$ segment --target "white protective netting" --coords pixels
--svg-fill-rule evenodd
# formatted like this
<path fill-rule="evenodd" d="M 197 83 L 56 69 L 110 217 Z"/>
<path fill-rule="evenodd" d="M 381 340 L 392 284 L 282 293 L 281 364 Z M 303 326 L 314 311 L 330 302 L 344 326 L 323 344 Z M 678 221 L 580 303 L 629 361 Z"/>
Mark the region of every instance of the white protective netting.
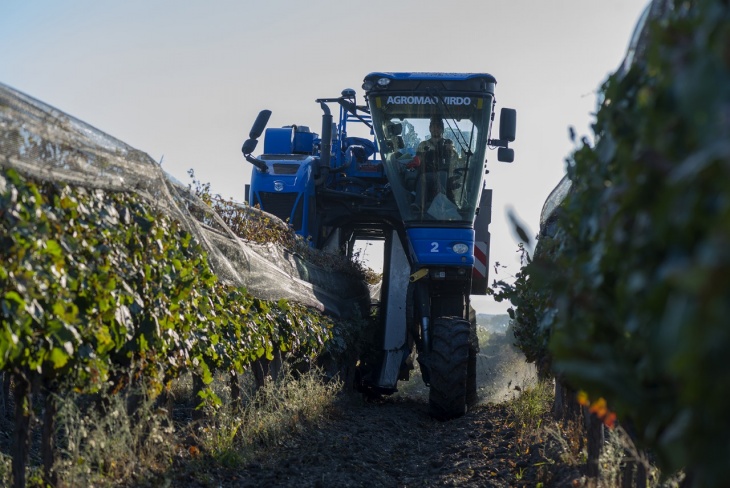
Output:
<path fill-rule="evenodd" d="M 153 206 L 177 220 L 197 238 L 208 254 L 211 265 L 220 279 L 233 285 L 246 287 L 253 295 L 266 300 L 288 299 L 340 316 L 347 316 L 354 309 L 354 305 L 367 306 L 369 299 L 367 285 L 348 275 L 324 269 L 277 245 L 259 245 L 239 239 L 215 212 L 184 186 L 165 173 L 150 156 L 48 105 L 0 83 L 0 166 L 14 169 L 33 178 L 63 182 L 84 187 L 137 193 Z M 258 211 L 248 206 L 252 219 Z"/>
<path fill-rule="evenodd" d="M 544 204 L 541 212 L 540 221 L 540 228 L 544 227 L 549 220 L 554 217 L 554 213 L 558 206 L 561 204 L 568 194 L 572 185 L 572 181 L 565 175 L 551 192 Z"/>

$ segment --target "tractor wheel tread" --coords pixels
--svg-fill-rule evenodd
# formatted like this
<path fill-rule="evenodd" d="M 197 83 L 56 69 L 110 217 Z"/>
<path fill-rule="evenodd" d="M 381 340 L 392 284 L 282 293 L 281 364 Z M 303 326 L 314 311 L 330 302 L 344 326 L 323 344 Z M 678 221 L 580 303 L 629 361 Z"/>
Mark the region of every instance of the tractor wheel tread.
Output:
<path fill-rule="evenodd" d="M 464 415 L 467 405 L 467 365 L 469 358 L 469 343 L 470 323 L 460 318 L 448 317 L 441 317 L 434 320 L 432 329 L 431 352 L 430 360 L 431 368 L 431 384 L 429 400 L 431 415 L 440 420 L 446 420 Z"/>
<path fill-rule="evenodd" d="M 477 382 L 477 358 L 479 351 L 479 341 L 477 333 L 477 326 L 475 318 L 470 315 L 470 337 L 468 354 L 467 373 L 467 394 L 466 392 L 467 407 L 471 408 L 478 404 L 479 400 Z"/>

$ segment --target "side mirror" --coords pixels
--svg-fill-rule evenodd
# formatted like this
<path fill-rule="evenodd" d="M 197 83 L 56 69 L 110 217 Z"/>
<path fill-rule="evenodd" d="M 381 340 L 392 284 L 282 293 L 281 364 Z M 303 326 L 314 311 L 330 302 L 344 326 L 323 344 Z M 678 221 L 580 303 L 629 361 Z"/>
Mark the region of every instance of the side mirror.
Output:
<path fill-rule="evenodd" d="M 244 143 L 242 147 L 242 151 L 244 155 L 248 154 L 252 154 L 256 147 L 258 142 L 256 139 L 249 139 L 244 142 Z"/>
<path fill-rule="evenodd" d="M 502 108 L 500 114 L 499 139 L 511 142 L 515 141 L 516 125 L 516 109 Z"/>
<path fill-rule="evenodd" d="M 510 148 L 499 147 L 497 157 L 498 157 L 498 161 L 503 162 L 512 163 L 514 160 L 514 150 Z"/>
<path fill-rule="evenodd" d="M 258 168 L 262 172 L 266 173 L 268 170 L 266 163 L 256 158 L 251 155 L 255 149 L 258 143 L 257 138 L 261 136 L 268 122 L 272 112 L 269 110 L 262 110 L 258 115 L 249 133 L 249 139 L 244 142 L 242 146 L 242 152 L 246 160 L 248 161 Z"/>
<path fill-rule="evenodd" d="M 249 134 L 249 138 L 253 139 L 257 139 L 263 132 L 267 124 L 272 113 L 270 110 L 262 110 L 258 115 L 253 125 Z"/>

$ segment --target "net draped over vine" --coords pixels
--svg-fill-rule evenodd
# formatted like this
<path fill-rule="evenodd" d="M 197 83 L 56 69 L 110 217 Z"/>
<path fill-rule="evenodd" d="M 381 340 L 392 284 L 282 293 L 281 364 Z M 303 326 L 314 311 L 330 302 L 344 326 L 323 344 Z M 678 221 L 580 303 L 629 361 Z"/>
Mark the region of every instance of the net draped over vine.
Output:
<path fill-rule="evenodd" d="M 148 155 L 59 110 L 0 83 L 0 166 L 13 169 L 32 178 L 112 191 L 135 192 L 152 206 L 180 222 L 201 244 L 207 252 L 210 264 L 221 281 L 237 286 L 242 286 L 255 296 L 267 300 L 288 299 L 340 316 L 349 314 L 355 303 L 363 304 L 369 301 L 367 286 L 348 275 L 324 269 L 307 261 L 297 254 L 274 244 L 261 245 L 245 241 L 237 237 L 220 217 L 188 188 L 169 175 Z M 247 206 L 251 218 L 258 218 L 261 211 Z"/>
<path fill-rule="evenodd" d="M 570 179 L 565 175 L 551 192 L 545 202 L 542 209 L 540 219 L 540 224 L 541 228 L 545 226 L 549 219 L 554 216 L 555 211 L 564 200 L 570 190 L 572 183 Z"/>

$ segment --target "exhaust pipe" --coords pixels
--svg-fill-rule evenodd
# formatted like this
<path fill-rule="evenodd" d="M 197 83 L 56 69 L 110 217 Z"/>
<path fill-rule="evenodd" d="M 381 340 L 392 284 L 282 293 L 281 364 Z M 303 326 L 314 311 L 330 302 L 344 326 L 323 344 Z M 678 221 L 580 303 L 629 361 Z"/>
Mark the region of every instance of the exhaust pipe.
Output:
<path fill-rule="evenodd" d="M 326 180 L 329 174 L 332 145 L 332 124 L 333 118 L 330 110 L 325 102 L 320 102 L 320 104 L 324 113 L 322 117 L 322 131 L 320 151 L 320 160 L 319 165 L 320 173 L 319 177 L 315 179 L 315 185 L 318 186 L 322 185 Z"/>

